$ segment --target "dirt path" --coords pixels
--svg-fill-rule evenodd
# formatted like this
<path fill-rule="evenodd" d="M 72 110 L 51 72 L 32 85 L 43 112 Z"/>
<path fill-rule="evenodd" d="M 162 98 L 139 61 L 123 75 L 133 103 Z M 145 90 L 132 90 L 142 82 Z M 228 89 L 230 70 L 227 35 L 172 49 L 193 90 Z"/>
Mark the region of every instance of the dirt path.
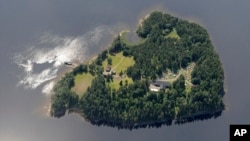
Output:
<path fill-rule="evenodd" d="M 171 82 L 171 83 L 177 80 L 182 73 L 178 73 L 178 74 L 175 78 L 169 79 L 166 80 L 170 82 Z"/>
<path fill-rule="evenodd" d="M 167 78 L 166 80 L 172 83 L 177 80 L 180 76 L 181 75 L 183 75 L 185 77 L 185 81 L 187 85 L 192 86 L 194 85 L 191 83 L 191 74 L 195 65 L 196 64 L 192 63 L 186 68 L 188 69 L 180 69 L 174 78 Z M 173 76 L 174 74 L 174 73 L 169 70 L 170 71 Z"/>

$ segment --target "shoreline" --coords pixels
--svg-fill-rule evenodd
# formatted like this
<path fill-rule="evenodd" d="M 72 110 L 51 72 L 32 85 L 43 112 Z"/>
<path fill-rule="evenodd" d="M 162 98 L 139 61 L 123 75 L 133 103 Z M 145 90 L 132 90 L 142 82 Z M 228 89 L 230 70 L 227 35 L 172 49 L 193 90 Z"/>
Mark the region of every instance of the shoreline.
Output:
<path fill-rule="evenodd" d="M 148 127 L 160 126 L 164 125 L 169 126 L 174 122 L 175 125 L 183 124 L 194 121 L 203 120 L 209 119 L 213 117 L 215 118 L 222 114 L 223 108 L 218 109 L 211 113 L 209 112 L 198 112 L 191 115 L 186 116 L 179 118 L 166 118 L 159 121 L 149 121 L 134 123 L 121 123 L 114 121 L 108 121 L 96 119 L 95 120 L 91 120 L 86 117 L 84 113 L 79 110 L 75 108 L 73 108 L 67 110 L 67 114 L 75 113 L 77 114 L 86 121 L 89 122 L 94 125 L 105 125 L 114 127 L 118 127 L 120 129 L 136 129 L 142 127 Z"/>
<path fill-rule="evenodd" d="M 88 64 L 88 65 L 92 63 L 94 61 L 95 61 L 98 56 L 98 53 L 97 53 L 95 54 L 94 54 L 87 59 L 81 63 L 79 62 L 74 62 L 73 60 L 74 65 L 71 67 L 66 67 L 62 68 L 62 69 L 59 73 L 58 71 L 58 76 L 52 80 L 52 82 L 53 80 L 55 84 L 67 73 L 69 73 L 73 71 L 73 69 L 82 64 Z M 131 31 L 127 29 L 124 30 L 121 31 L 117 34 L 121 36 L 121 35 L 125 33 L 129 33 Z M 51 100 L 49 103 L 48 110 L 46 114 L 46 115 L 50 115 L 51 107 L 52 103 L 51 105 Z M 112 42 L 112 41 L 106 45 L 107 46 L 102 49 L 104 50 L 101 50 L 101 52 L 109 48 L 109 47 Z M 55 85 L 54 85 L 51 92 L 48 97 L 47 99 L 51 99 L 51 95 L 53 94 L 53 90 Z M 118 35 L 116 34 L 113 36 L 117 36 Z"/>
<path fill-rule="evenodd" d="M 207 109 L 203 108 L 204 111 L 200 111 L 196 110 L 197 108 L 194 111 L 199 111 L 198 112 L 192 113 L 193 111 L 191 111 L 179 113 L 178 111 L 173 114 L 168 112 L 164 119 L 162 118 L 149 118 L 148 122 L 146 117 L 146 121 L 140 120 L 133 120 L 125 118 L 125 119 L 118 117 L 120 118 L 110 118 L 110 116 L 107 116 L 107 118 L 102 117 L 95 115 L 92 114 L 90 117 L 87 113 L 87 115 L 85 115 L 86 111 L 85 110 L 81 110 L 81 107 L 77 107 L 79 106 L 79 100 L 78 103 L 76 103 L 75 107 L 70 107 L 66 108 L 68 114 L 72 112 L 73 113 L 77 113 L 86 120 L 90 122 L 95 125 L 111 125 L 109 126 L 117 125 L 118 127 L 127 128 L 134 128 L 147 125 L 146 126 L 154 124 L 162 124 L 166 123 L 170 121 L 175 121 L 176 124 L 180 124 L 196 120 L 201 120 L 208 119 L 212 117 L 216 118 L 219 114 L 220 115 L 225 108 L 224 109 L 223 103 L 214 107 L 214 110 L 211 110 L 205 111 Z M 100 53 L 96 53 L 91 56 L 82 63 L 77 64 L 79 65 L 82 64 L 86 64 L 88 65 L 94 62 Z M 125 41 L 126 37 L 126 33 L 127 33 L 131 32 L 128 30 L 123 30 L 119 32 L 118 36 L 119 38 L 119 34 Z M 140 19 L 139 22 L 139 26 L 143 26 L 143 22 L 150 17 L 150 14 L 147 14 L 147 15 Z M 104 48 L 102 48 L 102 51 L 105 51 L 109 49 L 110 43 Z M 94 108 L 86 106 L 86 108 L 90 108 L 91 111 Z M 100 108 L 97 106 L 103 106 L 101 105 L 96 105 L 95 107 Z M 72 70 L 73 69 L 77 66 L 72 66 Z M 60 112 L 58 117 L 62 116 Z M 103 82 L 101 78 L 99 82 Z M 58 114 L 54 112 L 54 116 Z M 111 44 L 116 43 L 115 41 Z M 74 79 L 73 76 L 70 78 Z M 148 20 L 152 20 L 151 18 Z M 218 78 L 220 78 L 219 75 Z M 93 102 L 91 101 L 93 105 Z M 193 105 L 196 106 L 198 105 Z"/>
<path fill-rule="evenodd" d="M 86 60 L 82 62 L 83 63 L 73 61 L 73 65 L 70 67 L 65 67 L 62 69 L 63 70 L 59 72 L 57 78 L 55 78 L 55 82 L 56 82 L 63 76 L 68 72 L 70 72 L 75 68 L 81 64 L 89 64 L 93 62 L 98 57 L 98 53 L 96 53 L 94 54 L 86 59 Z M 123 30 L 118 33 L 118 35 L 120 35 L 121 37 L 122 34 L 131 32 L 130 30 L 126 29 L 127 30 Z M 108 43 L 106 47 L 103 48 L 103 50 L 101 50 L 101 52 L 109 48 L 109 45 L 112 43 Z M 116 33 L 115 35 L 117 35 Z"/>
<path fill-rule="evenodd" d="M 147 19 L 150 15 L 150 13 L 147 13 L 145 16 L 139 19 L 139 26 L 142 26 L 143 21 Z"/>
<path fill-rule="evenodd" d="M 82 63 L 77 64 L 74 68 L 79 65 L 82 64 L 90 64 L 94 61 L 96 61 L 94 60 L 98 57 L 99 53 L 95 53 L 97 54 L 94 54 L 87 59 L 85 59 L 87 60 Z M 126 29 L 119 32 L 120 33 L 113 35 L 115 36 L 119 35 L 121 38 L 124 33 L 127 33 L 132 32 L 130 30 Z M 111 42 L 107 44 L 107 46 L 102 49 L 101 52 L 102 52 L 107 49 L 110 48 L 108 47 L 112 44 L 112 40 Z"/>

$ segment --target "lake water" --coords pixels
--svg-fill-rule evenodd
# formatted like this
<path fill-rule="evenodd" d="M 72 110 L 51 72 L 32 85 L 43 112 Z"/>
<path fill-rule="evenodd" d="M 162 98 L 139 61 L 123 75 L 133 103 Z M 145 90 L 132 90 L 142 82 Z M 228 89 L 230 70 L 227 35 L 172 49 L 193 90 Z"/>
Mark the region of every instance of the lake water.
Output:
<path fill-rule="evenodd" d="M 154 140 L 161 141 L 209 141 L 214 140 L 225 141 L 229 141 L 229 124 L 250 124 L 250 91 L 249 87 L 250 75 L 250 39 L 250 15 L 250 1 L 246 0 L 219 0 L 202 1 L 198 0 L 163 0 L 148 1 L 138 0 L 131 1 L 111 0 L 106 1 L 96 0 L 88 0 L 84 1 L 76 0 L 71 1 L 65 0 L 58 1 L 54 0 L 33 1 L 29 0 L 18 1 L 6 0 L 0 0 L 0 7 L 0 122 L 0 141 L 73 141 L 77 140 L 90 141 L 150 141 Z M 225 82 L 226 94 L 224 98 L 226 105 L 226 109 L 219 118 L 202 121 L 198 121 L 181 125 L 164 126 L 160 128 L 148 128 L 129 131 L 130 130 L 120 130 L 104 126 L 98 127 L 84 121 L 81 117 L 76 114 L 67 115 L 59 119 L 52 118 L 46 115 L 49 103 L 49 97 L 48 93 L 53 83 L 65 69 L 61 62 L 66 61 L 72 61 L 83 62 L 97 53 L 107 46 L 116 33 L 126 29 L 135 30 L 140 18 L 155 9 L 159 9 L 177 16 L 200 24 L 206 28 L 210 34 L 213 43 L 222 60 L 226 78 Z"/>

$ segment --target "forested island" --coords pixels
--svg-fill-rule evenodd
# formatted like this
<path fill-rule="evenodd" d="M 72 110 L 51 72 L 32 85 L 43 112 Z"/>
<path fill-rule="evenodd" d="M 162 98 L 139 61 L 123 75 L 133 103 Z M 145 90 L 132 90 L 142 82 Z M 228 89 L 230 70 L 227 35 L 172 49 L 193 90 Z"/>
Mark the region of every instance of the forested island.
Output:
<path fill-rule="evenodd" d="M 223 99 L 224 91 L 224 72 L 218 55 L 215 51 L 211 41 L 207 32 L 204 28 L 197 24 L 186 21 L 161 12 L 155 11 L 140 24 L 137 33 L 140 38 L 139 42 L 135 44 L 128 42 L 125 37 L 126 32 L 117 36 L 109 48 L 100 53 L 96 58 L 88 63 L 79 65 L 58 81 L 55 87 L 51 99 L 51 116 L 60 117 L 67 113 L 74 112 L 78 113 L 93 124 L 100 125 L 114 126 L 120 128 L 127 128 L 131 129 L 135 128 L 151 126 L 159 126 L 163 124 L 170 125 L 174 120 L 177 124 L 196 120 L 200 120 L 219 116 L 224 109 Z"/>

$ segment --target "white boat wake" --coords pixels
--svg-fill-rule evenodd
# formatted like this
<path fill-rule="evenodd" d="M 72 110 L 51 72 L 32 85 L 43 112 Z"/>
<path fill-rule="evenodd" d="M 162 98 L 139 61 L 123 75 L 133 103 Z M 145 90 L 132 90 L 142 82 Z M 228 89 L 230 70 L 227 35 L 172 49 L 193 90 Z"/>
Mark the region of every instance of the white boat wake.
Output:
<path fill-rule="evenodd" d="M 28 48 L 28 49 L 21 53 L 16 54 L 14 58 L 14 62 L 21 68 L 22 68 L 24 73 L 21 79 L 18 83 L 18 86 L 23 86 L 28 89 L 34 89 L 43 84 L 42 93 L 50 94 L 55 82 L 52 80 L 55 79 L 60 68 L 64 67 L 64 62 L 82 62 L 86 60 L 89 54 L 88 53 L 90 47 L 97 47 L 105 36 L 111 36 L 114 31 L 110 28 L 106 26 L 98 26 L 91 31 L 86 33 L 82 36 L 76 37 L 63 37 L 55 35 L 47 34 L 41 37 L 40 42 L 38 44 Z M 36 69 L 37 66 L 40 66 L 40 70 L 38 72 Z"/>

